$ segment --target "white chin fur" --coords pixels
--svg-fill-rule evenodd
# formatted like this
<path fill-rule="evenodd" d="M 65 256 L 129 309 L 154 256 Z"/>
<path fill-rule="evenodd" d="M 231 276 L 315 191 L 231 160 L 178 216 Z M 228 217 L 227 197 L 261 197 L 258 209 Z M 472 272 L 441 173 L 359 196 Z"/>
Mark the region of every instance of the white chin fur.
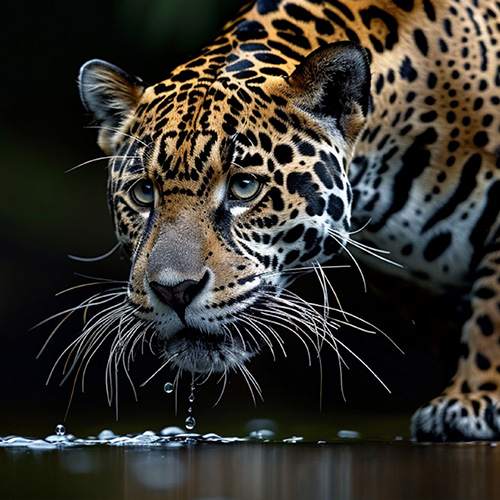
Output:
<path fill-rule="evenodd" d="M 243 345 L 241 339 L 237 338 L 232 339 L 217 336 L 213 336 L 189 338 L 180 336 L 182 337 L 175 337 L 167 341 L 164 347 L 164 357 L 171 360 L 172 364 L 178 367 L 180 370 L 198 373 L 223 373 L 235 367 L 243 365 L 255 355 L 259 349 L 255 346 Z"/>

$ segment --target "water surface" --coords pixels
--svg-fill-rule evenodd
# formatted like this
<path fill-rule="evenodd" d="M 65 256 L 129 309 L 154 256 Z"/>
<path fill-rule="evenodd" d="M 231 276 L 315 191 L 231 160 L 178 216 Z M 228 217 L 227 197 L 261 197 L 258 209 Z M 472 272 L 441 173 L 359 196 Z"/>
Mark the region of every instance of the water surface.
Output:
<path fill-rule="evenodd" d="M 54 436 L 28 447 L 27 443 L 11 446 L 0 446 L 0 497 L 16 499 L 37 498 L 98 498 L 103 499 L 126 498 L 162 498 L 184 500 L 261 500 L 284 499 L 288 500 L 331 499 L 500 499 L 500 450 L 495 443 L 419 445 L 399 436 L 397 441 L 375 441 L 356 439 L 338 439 L 327 442 L 307 442 L 299 437 L 272 442 L 224 439 L 212 434 L 162 437 L 148 432 L 132 437 L 101 435 L 99 439 L 74 441 L 69 447 Z"/>

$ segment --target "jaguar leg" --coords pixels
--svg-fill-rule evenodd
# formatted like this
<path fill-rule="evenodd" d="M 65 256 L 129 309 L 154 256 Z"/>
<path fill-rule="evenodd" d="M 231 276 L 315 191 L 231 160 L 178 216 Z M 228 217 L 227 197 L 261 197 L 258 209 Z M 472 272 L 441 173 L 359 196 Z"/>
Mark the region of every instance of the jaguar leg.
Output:
<path fill-rule="evenodd" d="M 453 441 L 500 440 L 500 253 L 500 249 L 486 255 L 479 264 L 471 295 L 472 317 L 463 325 L 461 341 L 461 353 L 456 374 L 449 385 L 440 396 L 418 410 L 412 418 L 412 434 L 416 440 L 440 442 Z"/>

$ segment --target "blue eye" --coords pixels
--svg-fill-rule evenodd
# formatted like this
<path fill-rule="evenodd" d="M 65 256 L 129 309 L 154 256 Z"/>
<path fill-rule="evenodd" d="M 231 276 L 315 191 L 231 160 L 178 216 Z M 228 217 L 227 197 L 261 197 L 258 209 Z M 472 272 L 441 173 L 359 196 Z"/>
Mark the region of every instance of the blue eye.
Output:
<path fill-rule="evenodd" d="M 262 184 L 258 179 L 251 175 L 247 174 L 236 174 L 231 178 L 229 186 L 229 194 L 231 199 L 247 201 L 251 200 L 257 196 L 260 191 Z"/>
<path fill-rule="evenodd" d="M 130 193 L 132 199 L 135 204 L 141 207 L 150 207 L 154 204 L 155 198 L 155 190 L 152 182 L 146 179 L 144 179 L 135 183 L 131 189 Z"/>

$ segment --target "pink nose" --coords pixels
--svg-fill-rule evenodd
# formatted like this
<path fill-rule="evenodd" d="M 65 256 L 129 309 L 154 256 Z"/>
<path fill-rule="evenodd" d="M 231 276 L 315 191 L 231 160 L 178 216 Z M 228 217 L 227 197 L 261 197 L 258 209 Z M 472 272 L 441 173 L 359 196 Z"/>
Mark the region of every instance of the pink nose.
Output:
<path fill-rule="evenodd" d="M 207 271 L 200 281 L 190 280 L 185 280 L 173 286 L 164 285 L 155 281 L 149 282 L 150 286 L 160 300 L 174 310 L 183 321 L 185 309 L 204 288 L 208 280 L 208 273 Z"/>

